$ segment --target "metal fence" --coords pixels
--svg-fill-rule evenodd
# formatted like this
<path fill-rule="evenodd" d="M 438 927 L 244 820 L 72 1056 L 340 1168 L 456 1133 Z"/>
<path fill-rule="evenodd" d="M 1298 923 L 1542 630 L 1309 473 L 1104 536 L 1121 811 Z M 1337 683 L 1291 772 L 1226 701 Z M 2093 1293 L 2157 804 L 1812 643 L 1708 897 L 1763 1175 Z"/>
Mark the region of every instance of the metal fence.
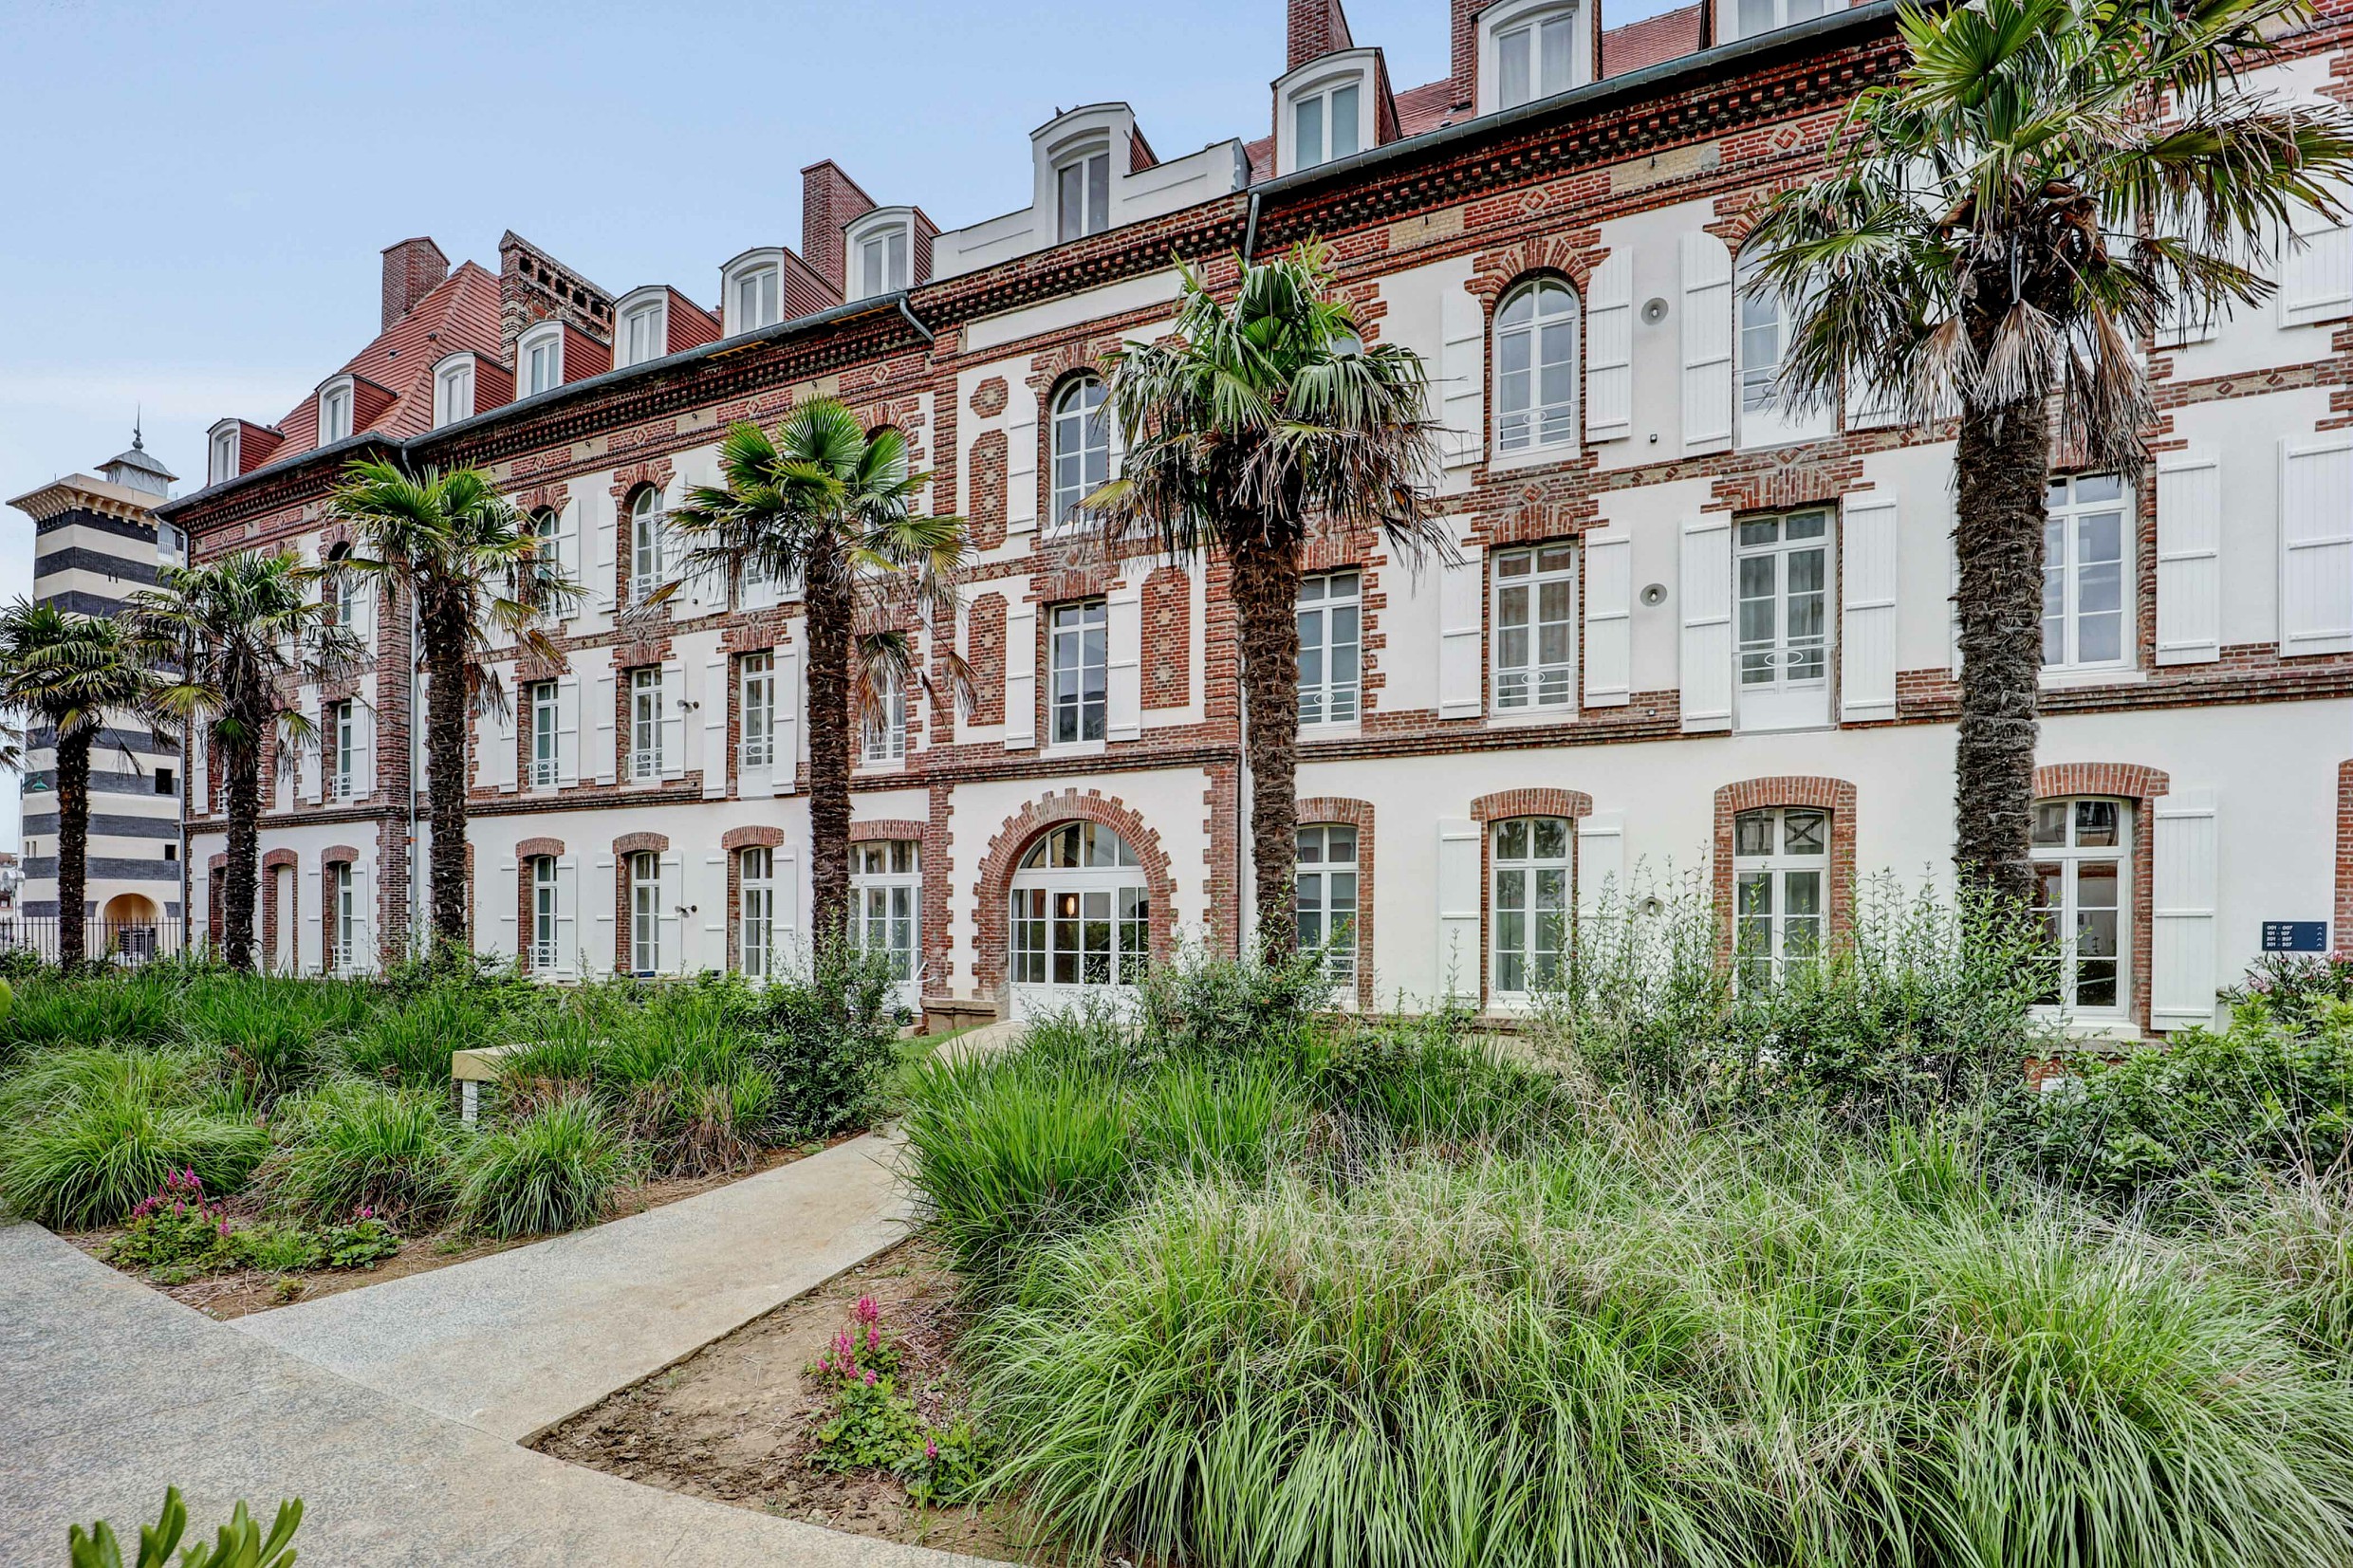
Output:
<path fill-rule="evenodd" d="M 136 968 L 158 958 L 179 954 L 184 941 L 183 922 L 176 919 L 127 921 L 88 918 L 83 923 L 84 954 L 88 959 L 106 962 Z M 33 916 L 0 912 L 0 953 L 31 952 L 46 962 L 57 962 L 62 920 L 55 916 Z"/>

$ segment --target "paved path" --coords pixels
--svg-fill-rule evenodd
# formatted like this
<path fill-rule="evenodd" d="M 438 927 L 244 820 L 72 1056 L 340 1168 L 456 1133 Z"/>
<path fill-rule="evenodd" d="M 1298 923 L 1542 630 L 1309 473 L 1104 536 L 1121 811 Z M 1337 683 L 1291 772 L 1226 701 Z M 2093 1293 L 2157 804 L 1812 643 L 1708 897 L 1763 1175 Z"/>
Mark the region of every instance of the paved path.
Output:
<path fill-rule="evenodd" d="M 906 1210 L 893 1172 L 894 1145 L 870 1135 L 698 1196 L 538 1244 L 237 1319 L 239 1331 L 361 1384 L 511 1442 L 525 1442 L 613 1392 L 658 1371 L 884 1248 L 905 1234 Z"/>
<path fill-rule="evenodd" d="M 361 1385 L 184 1307 L 29 1224 L 0 1227 L 0 1563 L 62 1566 L 66 1524 L 106 1516 L 120 1525 L 151 1521 L 169 1483 L 188 1495 L 193 1533 L 205 1538 L 240 1497 L 267 1519 L 282 1496 L 301 1495 L 308 1510 L 297 1541 L 305 1568 L 516 1568 L 585 1563 L 695 1568 L 780 1564 L 807 1568 L 985 1568 L 975 1560 L 869 1540 L 642 1486 L 550 1458 Z"/>

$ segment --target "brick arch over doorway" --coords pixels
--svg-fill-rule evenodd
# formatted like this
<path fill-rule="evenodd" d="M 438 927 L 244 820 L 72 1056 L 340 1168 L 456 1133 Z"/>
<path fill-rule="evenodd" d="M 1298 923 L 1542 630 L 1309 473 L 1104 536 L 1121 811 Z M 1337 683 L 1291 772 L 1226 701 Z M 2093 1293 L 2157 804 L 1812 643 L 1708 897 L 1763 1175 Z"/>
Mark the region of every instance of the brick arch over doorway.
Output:
<path fill-rule="evenodd" d="M 1145 876 L 1150 900 L 1149 939 L 1153 961 L 1165 962 L 1174 952 L 1173 901 L 1175 887 L 1171 862 L 1158 835 L 1119 799 L 1095 792 L 1064 791 L 1028 804 L 1004 822 L 992 838 L 979 868 L 974 922 L 976 936 L 973 975 L 980 995 L 1003 994 L 1008 969 L 1008 901 L 1010 880 L 1021 858 L 1040 836 L 1052 827 L 1070 821 L 1092 821 L 1116 831 L 1136 854 Z"/>

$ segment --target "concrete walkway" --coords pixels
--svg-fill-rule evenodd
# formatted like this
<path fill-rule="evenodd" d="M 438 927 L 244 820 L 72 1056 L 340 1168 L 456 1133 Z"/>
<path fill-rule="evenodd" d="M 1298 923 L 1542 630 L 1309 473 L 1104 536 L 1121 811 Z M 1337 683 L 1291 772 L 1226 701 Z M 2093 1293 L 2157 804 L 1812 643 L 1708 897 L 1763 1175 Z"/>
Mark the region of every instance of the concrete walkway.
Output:
<path fill-rule="evenodd" d="M 173 1301 L 32 1225 L 0 1227 L 0 1563 L 62 1566 L 67 1523 L 107 1517 L 135 1540 L 137 1524 L 153 1520 L 167 1485 L 178 1485 L 189 1499 L 193 1538 L 205 1539 L 241 1497 L 267 1522 L 281 1497 L 301 1496 L 307 1510 L 297 1542 L 305 1568 L 487 1568 L 584 1563 L 696 1568 L 780 1564 L 809 1568 L 983 1568 L 976 1560 L 882 1542 L 655 1489 L 564 1463 L 352 1381 Z"/>
<path fill-rule="evenodd" d="M 894 1145 L 871 1134 L 687 1200 L 485 1258 L 236 1319 L 235 1329 L 351 1380 L 511 1442 L 525 1442 L 621 1388 L 660 1370 L 888 1246 L 905 1234 L 906 1209 L 893 1171 Z"/>

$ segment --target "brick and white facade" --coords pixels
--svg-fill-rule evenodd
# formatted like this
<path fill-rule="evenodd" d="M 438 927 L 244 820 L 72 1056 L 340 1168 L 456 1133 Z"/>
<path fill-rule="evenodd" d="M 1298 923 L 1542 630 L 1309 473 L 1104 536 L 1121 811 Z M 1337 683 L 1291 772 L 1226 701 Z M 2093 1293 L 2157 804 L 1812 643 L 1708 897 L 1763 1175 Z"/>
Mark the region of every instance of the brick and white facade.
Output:
<path fill-rule="evenodd" d="M 1163 331 L 1176 299 L 1172 253 L 1230 280 L 1237 247 L 1266 256 L 1313 234 L 1329 242 L 1369 335 L 1412 345 L 1430 362 L 1462 564 L 1414 569 L 1369 538 L 1319 540 L 1307 569 L 1357 574 L 1353 717 L 1304 733 L 1301 821 L 1354 829 L 1360 1005 L 1413 1005 L 1452 989 L 1501 1011 L 1529 957 L 1525 917 L 1671 868 L 1789 898 L 1786 926 L 1839 930 L 1870 875 L 1950 880 L 1955 683 L 1950 429 L 1898 429 L 1857 406 L 1804 422 L 1741 403 L 1769 333 L 1740 330 L 1737 250 L 1761 193 L 1803 174 L 1849 94 L 1897 67 L 1892 9 L 1875 5 L 1705 48 L 1698 8 L 1607 34 L 1560 0 L 1453 0 L 1450 77 L 1399 92 L 1330 0 L 1293 0 L 1272 135 L 1159 161 L 1124 104 L 1074 109 L 1032 134 L 1035 199 L 1020 212 L 941 232 L 915 207 L 880 206 L 830 162 L 806 171 L 811 232 L 729 264 L 718 309 L 654 286 L 613 299 L 511 237 L 499 277 L 405 247 L 387 252 L 385 334 L 348 367 L 389 397 L 322 451 L 315 398 L 274 427 L 224 420 L 245 454 L 169 511 L 206 555 L 259 544 L 327 551 L 321 507 L 347 452 L 396 446 L 414 463 L 482 465 L 548 524 L 589 596 L 560 629 L 561 667 L 497 660 L 516 717 L 475 725 L 472 837 L 476 943 L 547 959 L 560 975 L 637 965 L 680 973 L 741 963 L 748 887 L 770 889 L 780 946 L 808 920 L 800 624 L 792 600 L 676 600 L 655 627 L 618 619 L 639 587 L 632 522 L 714 474 L 718 434 L 823 392 L 909 435 L 936 510 L 968 515 L 979 548 L 956 635 L 981 686 L 971 712 L 912 700 L 903 748 L 857 771 L 860 840 L 917 846 L 872 878 L 883 931 L 897 885 L 916 885 L 911 997 L 977 1011 L 1056 1000 L 1055 974 L 1104 973 L 1192 936 L 1231 950 L 1247 921 L 1234 621 L 1218 562 L 1095 561 L 1054 524 L 1058 400 L 1117 342 Z M 2294 255 L 2279 301 L 2149 345 L 2160 415 L 2149 474 L 2116 497 L 2095 475 L 2067 490 L 2040 758 L 2052 795 L 2091 803 L 2051 853 L 2069 927 L 2114 934 L 2115 959 L 2077 953 L 2087 1028 L 2159 1032 L 2203 1017 L 2273 920 L 2353 914 L 2353 238 L 2333 231 Z M 308 970 L 338 955 L 324 904 L 351 889 L 350 959 L 362 965 L 416 926 L 423 852 L 403 610 L 361 611 L 380 661 L 347 692 L 303 694 L 368 710 L 361 779 L 340 799 L 314 767 L 287 769 L 264 828 L 266 950 Z M 2343 103 L 2353 98 L 2353 7 L 2333 4 L 2248 86 Z M 1522 419 L 1495 361 L 1527 300 L 1556 331 L 1531 352 L 1563 367 Z M 514 399 L 516 342 L 555 315 L 598 352 L 566 352 L 562 386 Z M 452 342 L 473 354 L 473 415 L 435 423 L 431 369 Z M 905 223 L 905 288 L 862 296 L 857 242 Z M 662 355 L 647 360 L 611 346 L 639 300 L 666 303 Z M 1057 737 L 1057 649 L 1102 702 Z M 1019 915 L 1067 900 L 1084 920 L 1075 957 Z M 191 861 L 209 878 L 220 827 L 196 802 Z M 745 703 L 761 683 L 776 695 L 762 754 Z M 759 310 L 770 264 L 782 320 L 738 332 Z M 1515 663 L 1524 603 L 1539 652 Z"/>

